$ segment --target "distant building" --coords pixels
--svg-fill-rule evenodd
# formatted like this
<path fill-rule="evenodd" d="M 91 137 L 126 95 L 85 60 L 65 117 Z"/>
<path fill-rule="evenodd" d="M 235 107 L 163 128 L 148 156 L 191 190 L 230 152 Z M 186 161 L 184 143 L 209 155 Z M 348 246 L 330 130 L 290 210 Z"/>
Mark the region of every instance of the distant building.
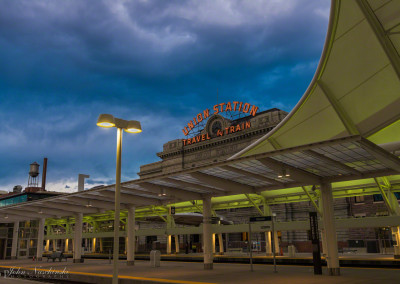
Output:
<path fill-rule="evenodd" d="M 19 239 L 17 252 L 19 258 L 32 257 L 36 254 L 37 240 L 37 232 L 38 222 L 33 220 L 21 222 L 19 224 Z M 21 191 L 22 187 L 15 186 L 12 192 L 0 195 L 0 207 L 17 204 L 19 203 L 33 201 L 59 195 L 64 193 L 59 192 L 41 191 L 31 192 Z M 13 230 L 13 223 L 2 223 L 0 226 L 0 259 L 10 258 L 11 253 Z"/>

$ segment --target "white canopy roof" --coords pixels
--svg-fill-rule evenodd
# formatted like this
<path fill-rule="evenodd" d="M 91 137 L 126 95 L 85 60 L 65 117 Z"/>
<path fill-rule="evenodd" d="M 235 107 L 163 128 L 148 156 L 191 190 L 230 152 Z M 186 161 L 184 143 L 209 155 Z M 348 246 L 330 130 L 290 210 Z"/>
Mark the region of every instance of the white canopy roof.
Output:
<path fill-rule="evenodd" d="M 400 140 L 400 56 L 400 1 L 380 0 L 373 0 L 337 1 L 333 0 L 331 6 L 331 12 L 326 41 L 319 65 L 313 79 L 305 93 L 296 106 L 282 122 L 272 131 L 233 157 L 267 152 L 276 149 L 291 147 L 345 136 L 358 134 L 377 144 L 388 143 Z"/>

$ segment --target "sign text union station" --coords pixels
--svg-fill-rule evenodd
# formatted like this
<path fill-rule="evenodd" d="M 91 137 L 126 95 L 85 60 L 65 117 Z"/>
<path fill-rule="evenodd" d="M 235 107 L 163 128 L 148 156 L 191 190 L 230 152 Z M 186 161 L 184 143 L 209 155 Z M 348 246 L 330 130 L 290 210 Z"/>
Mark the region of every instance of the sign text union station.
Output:
<path fill-rule="evenodd" d="M 213 112 L 210 119 L 215 122 L 212 127 L 212 129 L 206 129 L 201 134 L 191 138 L 183 139 L 183 146 L 185 146 L 193 144 L 211 139 L 214 137 L 220 137 L 229 134 L 241 131 L 247 129 L 251 127 L 250 121 L 241 121 L 235 125 L 224 125 L 223 121 L 221 121 L 223 118 L 218 115 L 219 113 L 228 112 L 236 112 L 240 113 L 249 114 L 249 116 L 255 116 L 258 110 L 257 106 L 237 101 L 222 103 L 214 105 L 212 110 Z M 187 124 L 182 130 L 183 134 L 186 136 L 199 124 L 204 121 L 210 117 L 210 109 L 205 109 L 204 111 L 199 113 L 191 120 Z M 215 121 L 216 116 L 221 118 L 220 121 Z"/>

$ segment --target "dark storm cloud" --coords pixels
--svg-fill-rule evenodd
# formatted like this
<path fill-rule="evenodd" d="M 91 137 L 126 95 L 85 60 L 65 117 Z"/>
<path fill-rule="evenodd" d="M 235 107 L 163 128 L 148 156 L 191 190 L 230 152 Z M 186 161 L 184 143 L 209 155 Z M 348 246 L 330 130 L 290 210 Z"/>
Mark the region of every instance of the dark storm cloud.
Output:
<path fill-rule="evenodd" d="M 215 103 L 218 88 L 220 101 L 237 99 L 248 100 L 265 108 L 279 107 L 289 111 L 305 90 L 315 70 L 325 38 L 329 1 L 214 1 L 80 1 L 16 1 L 0 1 L 0 117 L 9 123 L 0 126 L 0 153 L 7 166 L 2 166 L 0 180 L 4 184 L 11 184 L 25 174 L 25 164 L 46 155 L 53 157 L 50 179 L 75 178 L 75 174 L 85 171 L 102 182 L 113 177 L 114 135 L 106 134 L 93 126 L 98 114 L 106 111 L 123 117 L 141 119 L 145 131 L 135 138 L 127 137 L 125 178 L 133 178 L 138 170 L 138 165 L 154 161 L 156 152 L 161 150 L 162 144 L 171 139 L 179 138 L 181 125 L 196 112 Z M 142 151 L 138 154 L 134 149 L 139 144 Z"/>

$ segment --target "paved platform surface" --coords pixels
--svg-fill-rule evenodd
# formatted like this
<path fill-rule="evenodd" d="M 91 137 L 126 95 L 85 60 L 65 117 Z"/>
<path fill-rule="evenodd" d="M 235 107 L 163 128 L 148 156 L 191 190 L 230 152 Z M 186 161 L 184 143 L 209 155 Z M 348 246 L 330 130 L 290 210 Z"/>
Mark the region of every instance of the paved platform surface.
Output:
<path fill-rule="evenodd" d="M 0 280 L 0 284 L 38 284 L 41 282 L 36 281 L 32 281 L 24 279 L 13 279 L 1 277 Z"/>
<path fill-rule="evenodd" d="M 254 272 L 251 273 L 249 264 L 230 264 L 218 263 L 214 264 L 214 270 L 204 271 L 202 263 L 196 263 L 165 261 L 161 262 L 161 267 L 155 268 L 151 267 L 149 261 L 136 261 L 134 266 L 127 266 L 125 261 L 120 261 L 119 277 L 124 279 L 133 281 L 128 283 L 184 283 L 188 284 L 203 283 L 265 283 L 267 282 L 276 284 L 285 283 L 319 283 L 329 284 L 338 283 L 383 283 L 387 284 L 394 283 L 400 283 L 400 269 L 352 268 L 341 268 L 342 276 L 327 276 L 325 267 L 323 270 L 324 275 L 314 275 L 312 267 L 281 265 L 277 266 L 278 273 L 273 273 L 273 266 L 264 264 L 254 265 Z M 0 262 L 0 267 L 7 270 L 11 267 L 21 267 L 31 269 L 35 269 L 59 271 L 68 271 L 69 274 L 86 276 L 90 275 L 102 277 L 111 281 L 112 265 L 105 260 L 86 259 L 83 264 L 73 264 L 70 259 L 66 262 L 34 262 L 30 260 L 8 260 Z"/>

